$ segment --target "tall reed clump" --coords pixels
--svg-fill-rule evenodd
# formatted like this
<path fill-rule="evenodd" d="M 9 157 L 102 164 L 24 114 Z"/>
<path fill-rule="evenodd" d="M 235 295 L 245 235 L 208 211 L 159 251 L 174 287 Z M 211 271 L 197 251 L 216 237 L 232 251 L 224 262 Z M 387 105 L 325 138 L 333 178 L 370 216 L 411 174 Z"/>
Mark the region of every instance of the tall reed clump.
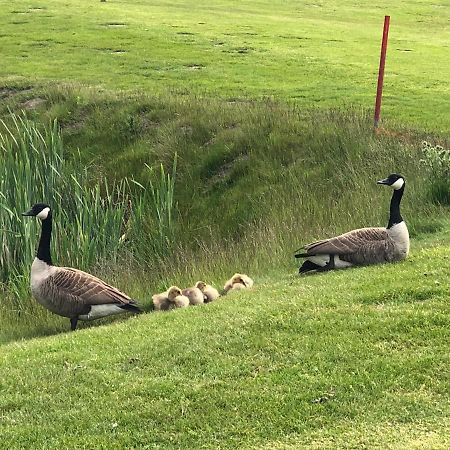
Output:
<path fill-rule="evenodd" d="M 121 237 L 124 227 L 124 218 L 130 194 L 129 182 L 124 180 L 109 186 L 105 179 L 92 185 L 87 168 L 80 170 L 75 162 L 68 162 L 65 158 L 58 124 L 55 120 L 50 126 L 40 129 L 32 122 L 21 116 L 12 115 L 10 123 L 1 122 L 0 139 L 0 282 L 5 283 L 9 290 L 15 293 L 16 301 L 14 309 L 21 307 L 22 298 L 27 297 L 29 269 L 35 254 L 36 241 L 39 230 L 35 221 L 23 220 L 21 213 L 37 202 L 46 202 L 53 208 L 55 219 L 55 230 L 52 244 L 59 264 L 69 263 L 83 269 L 87 269 L 100 260 L 116 261 L 122 242 Z"/>
<path fill-rule="evenodd" d="M 159 182 L 152 182 L 150 178 L 150 190 L 152 201 L 152 207 L 156 221 L 156 231 L 153 241 L 153 245 L 155 253 L 160 255 L 166 253 L 172 247 L 174 236 L 174 211 L 175 207 L 174 200 L 174 194 L 177 160 L 177 155 L 175 152 L 172 169 L 172 173 L 166 173 L 162 164 L 160 164 Z"/>

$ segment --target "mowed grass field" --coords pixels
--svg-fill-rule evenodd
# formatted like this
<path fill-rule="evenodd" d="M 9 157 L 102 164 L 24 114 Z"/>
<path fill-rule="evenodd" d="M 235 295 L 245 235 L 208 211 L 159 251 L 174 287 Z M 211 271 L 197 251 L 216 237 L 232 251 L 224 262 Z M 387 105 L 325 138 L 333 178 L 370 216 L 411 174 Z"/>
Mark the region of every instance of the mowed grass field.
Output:
<path fill-rule="evenodd" d="M 450 36 L 450 7 L 446 1 L 322 1 L 301 2 L 289 1 L 152 1 L 110 0 L 103 2 L 88 0 L 51 0 L 31 1 L 17 0 L 13 2 L 2 2 L 0 10 L 0 40 L 1 54 L 0 79 L 5 85 L 21 80 L 32 83 L 36 80 L 74 81 L 111 89 L 142 90 L 153 93 L 171 91 L 181 95 L 217 96 L 230 99 L 272 97 L 294 101 L 303 107 L 356 105 L 372 108 L 375 94 L 381 36 L 384 15 L 391 15 L 391 28 L 386 70 L 383 113 L 386 119 L 421 128 L 442 131 L 450 131 L 448 108 L 450 97 L 448 78 Z"/>
<path fill-rule="evenodd" d="M 208 305 L 165 313 L 154 313 L 106 325 L 3 345 L 0 350 L 0 448 L 60 448 L 261 449 L 448 449 L 450 445 L 450 367 L 448 344 L 450 338 L 449 287 L 450 266 L 448 260 L 450 241 L 447 227 L 445 233 L 414 241 L 411 257 L 403 263 L 386 266 L 362 268 L 299 278 L 286 272 L 278 275 L 257 277 L 255 289 L 229 296 Z"/>

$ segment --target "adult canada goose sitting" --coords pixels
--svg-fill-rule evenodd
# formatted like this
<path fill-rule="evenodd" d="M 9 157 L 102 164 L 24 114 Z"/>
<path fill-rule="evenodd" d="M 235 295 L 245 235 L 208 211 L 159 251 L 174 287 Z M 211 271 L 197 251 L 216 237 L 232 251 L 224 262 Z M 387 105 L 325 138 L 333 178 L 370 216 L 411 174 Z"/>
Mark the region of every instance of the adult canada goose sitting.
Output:
<path fill-rule="evenodd" d="M 390 215 L 387 228 L 382 227 L 364 228 L 354 230 L 333 238 L 323 240 L 306 245 L 304 251 L 296 254 L 295 258 L 306 258 L 298 273 L 303 273 L 311 271 L 323 271 L 360 265 L 366 265 L 399 261 L 407 257 L 409 250 L 409 235 L 407 227 L 400 213 L 400 204 L 405 188 L 405 180 L 400 174 L 391 174 L 385 179 L 376 182 L 380 184 L 387 185 L 393 187 L 393 193 L 390 204 Z"/>
<path fill-rule="evenodd" d="M 204 282 L 202 281 L 198 281 L 195 285 L 195 287 L 199 288 L 202 292 L 204 297 L 204 303 L 208 303 L 215 300 L 216 299 L 220 296 L 219 292 L 215 288 L 210 285 L 208 285 Z"/>
<path fill-rule="evenodd" d="M 245 274 L 235 273 L 232 278 L 227 281 L 224 286 L 223 290 L 225 294 L 230 291 L 233 290 L 238 290 L 250 288 L 253 286 L 253 280 Z"/>
<path fill-rule="evenodd" d="M 182 290 L 182 294 L 187 297 L 188 297 L 190 305 L 194 306 L 205 303 L 204 302 L 204 296 L 201 290 L 197 287 L 191 287 Z"/>
<path fill-rule="evenodd" d="M 167 291 L 160 294 L 156 294 L 152 296 L 152 298 L 155 310 L 168 310 L 176 308 L 183 308 L 189 306 L 189 300 L 186 296 L 182 295 L 181 289 L 176 286 L 171 286 Z"/>
<path fill-rule="evenodd" d="M 49 206 L 42 203 L 37 203 L 27 212 L 21 215 L 26 216 L 36 216 L 41 220 L 42 224 L 41 234 L 36 257 L 33 262 L 31 269 L 31 290 L 33 295 L 38 302 L 53 313 L 70 318 L 71 329 L 75 331 L 78 320 L 91 320 L 128 311 L 138 313 L 142 312 L 134 300 L 122 292 L 90 274 L 73 268 L 53 266 L 50 249 L 52 226 L 52 212 Z"/>

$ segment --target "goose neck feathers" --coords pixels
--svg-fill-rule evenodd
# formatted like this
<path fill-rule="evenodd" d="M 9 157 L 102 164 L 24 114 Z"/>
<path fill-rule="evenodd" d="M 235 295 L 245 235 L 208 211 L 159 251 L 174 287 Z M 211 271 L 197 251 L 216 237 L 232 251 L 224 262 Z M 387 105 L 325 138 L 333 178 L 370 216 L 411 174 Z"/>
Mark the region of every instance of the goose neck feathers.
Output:
<path fill-rule="evenodd" d="M 400 204 L 404 191 L 405 187 L 405 183 L 403 183 L 402 188 L 394 190 L 391 200 L 390 205 L 390 215 L 388 224 L 387 228 L 390 229 L 395 225 L 404 222 L 400 212 Z"/>
<path fill-rule="evenodd" d="M 50 246 L 52 229 L 52 214 L 50 210 L 47 216 L 42 222 L 41 234 L 37 254 L 37 258 L 42 261 L 43 261 L 49 265 L 53 265 L 51 255 L 51 250 Z"/>

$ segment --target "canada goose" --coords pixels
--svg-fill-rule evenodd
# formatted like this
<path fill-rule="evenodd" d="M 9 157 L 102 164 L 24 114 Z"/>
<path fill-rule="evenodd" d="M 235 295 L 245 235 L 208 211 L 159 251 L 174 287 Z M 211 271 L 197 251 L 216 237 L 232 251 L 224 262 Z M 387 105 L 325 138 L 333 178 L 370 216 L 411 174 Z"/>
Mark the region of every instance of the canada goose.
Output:
<path fill-rule="evenodd" d="M 191 287 L 182 290 L 182 294 L 187 297 L 188 297 L 190 304 L 194 306 L 205 303 L 204 302 L 204 296 L 201 290 L 197 287 Z"/>
<path fill-rule="evenodd" d="M 170 302 L 175 306 L 172 307 L 179 308 L 184 308 L 189 306 L 190 302 L 189 298 L 187 296 L 183 295 L 181 289 L 176 286 L 171 286 L 167 292 L 167 295 Z"/>
<path fill-rule="evenodd" d="M 231 290 L 238 290 L 242 289 L 251 288 L 253 285 L 253 281 L 251 278 L 244 274 L 235 273 L 232 278 L 225 283 L 223 291 L 226 293 Z"/>
<path fill-rule="evenodd" d="M 167 296 L 167 291 L 159 294 L 154 294 L 152 297 L 153 304 L 155 310 L 168 310 L 174 307 L 172 305 Z"/>
<path fill-rule="evenodd" d="M 394 189 L 390 204 L 390 215 L 387 228 L 382 227 L 364 228 L 354 230 L 336 237 L 315 242 L 303 247 L 304 251 L 296 254 L 295 258 L 307 258 L 299 270 L 299 274 L 315 270 L 322 271 L 350 267 L 356 265 L 367 265 L 380 263 L 400 261 L 407 257 L 409 250 L 409 235 L 407 227 L 400 213 L 400 204 L 405 188 L 405 180 L 400 174 L 391 174 L 385 179 L 376 182 L 381 184 L 390 186 Z"/>
<path fill-rule="evenodd" d="M 202 292 L 204 297 L 204 303 L 208 303 L 215 300 L 216 299 L 220 296 L 219 292 L 215 288 L 210 285 L 208 285 L 204 282 L 202 281 L 198 281 L 195 285 L 195 287 L 199 288 Z"/>
<path fill-rule="evenodd" d="M 152 298 L 154 309 L 162 311 L 170 310 L 176 308 L 181 308 L 189 306 L 189 300 L 186 296 L 182 295 L 181 289 L 176 286 L 171 286 L 168 290 L 162 293 L 153 295 Z"/>
<path fill-rule="evenodd" d="M 42 203 L 37 203 L 27 212 L 21 215 L 26 216 L 36 216 L 41 220 L 42 224 L 41 234 L 36 257 L 33 262 L 31 269 L 31 290 L 33 295 L 38 302 L 53 313 L 70 318 L 71 329 L 75 331 L 78 320 L 91 320 L 128 311 L 136 313 L 142 312 L 134 300 L 122 292 L 99 279 L 83 271 L 71 268 L 53 266 L 50 249 L 52 226 L 52 212 L 49 206 Z"/>

